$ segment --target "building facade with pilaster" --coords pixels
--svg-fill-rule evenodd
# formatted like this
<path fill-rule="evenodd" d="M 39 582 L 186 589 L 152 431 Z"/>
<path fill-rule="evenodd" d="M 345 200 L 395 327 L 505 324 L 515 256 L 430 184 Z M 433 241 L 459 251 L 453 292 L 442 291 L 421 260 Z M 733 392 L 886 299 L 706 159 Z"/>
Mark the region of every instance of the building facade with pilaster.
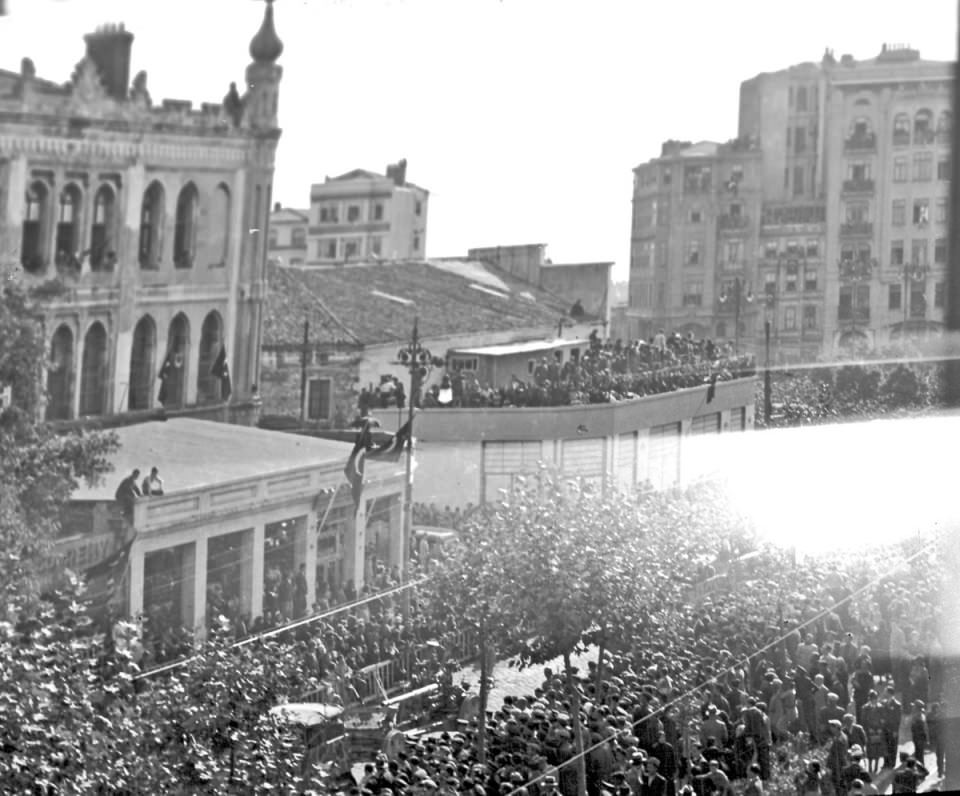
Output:
<path fill-rule="evenodd" d="M 218 356 L 224 351 L 235 405 L 255 394 L 264 290 L 264 267 L 275 153 L 280 133 L 277 122 L 282 46 L 274 27 L 272 4 L 268 2 L 261 28 L 251 42 L 243 95 L 232 85 L 222 103 L 205 103 L 197 110 L 187 101 L 151 100 L 144 71 L 129 80 L 133 34 L 119 26 L 102 28 L 86 37 L 86 53 L 66 85 L 37 78 L 32 62 L 24 58 L 19 73 L 0 71 L 0 267 L 15 273 L 40 301 L 49 356 L 44 417 L 53 422 L 160 408 L 160 371 L 164 370 L 163 408 L 178 409 L 229 404 L 223 380 L 212 373 Z"/>

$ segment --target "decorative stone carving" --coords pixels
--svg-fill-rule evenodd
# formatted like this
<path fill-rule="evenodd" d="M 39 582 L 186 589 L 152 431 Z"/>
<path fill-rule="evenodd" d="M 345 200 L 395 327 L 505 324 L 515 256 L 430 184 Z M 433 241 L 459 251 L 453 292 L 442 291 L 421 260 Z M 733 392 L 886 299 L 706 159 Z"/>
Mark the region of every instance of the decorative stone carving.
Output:
<path fill-rule="evenodd" d="M 21 62 L 21 68 L 20 75 L 23 80 L 27 80 L 34 79 L 36 75 L 36 70 L 33 61 L 29 58 L 23 58 Z"/>
<path fill-rule="evenodd" d="M 147 74 L 145 70 L 138 72 L 133 81 L 130 92 L 130 99 L 134 104 L 143 109 L 150 108 L 152 104 L 150 95 L 147 86 Z"/>
<path fill-rule="evenodd" d="M 102 83 L 98 70 L 92 59 L 86 57 L 78 63 L 71 79 L 72 89 L 72 98 L 84 103 L 99 103 L 106 99 L 107 95 Z"/>

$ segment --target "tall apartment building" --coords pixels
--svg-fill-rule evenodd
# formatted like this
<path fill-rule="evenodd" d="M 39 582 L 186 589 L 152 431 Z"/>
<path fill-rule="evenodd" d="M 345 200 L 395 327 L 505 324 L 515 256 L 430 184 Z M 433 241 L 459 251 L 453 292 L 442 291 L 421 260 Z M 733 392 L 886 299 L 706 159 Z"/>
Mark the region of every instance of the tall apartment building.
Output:
<path fill-rule="evenodd" d="M 878 57 L 860 61 L 846 54 L 838 61 L 828 50 L 820 63 L 805 63 L 748 80 L 741 85 L 738 138 L 728 144 L 666 142 L 660 157 L 635 168 L 631 257 L 629 331 L 646 337 L 661 327 L 743 342 L 757 351 L 763 342 L 765 321 L 770 321 L 774 352 L 783 360 L 809 359 L 842 346 L 881 346 L 905 337 L 926 338 L 942 330 L 947 250 L 952 64 L 923 60 L 909 47 L 884 45 Z"/>
<path fill-rule="evenodd" d="M 429 191 L 406 181 L 406 159 L 387 167 L 385 175 L 358 169 L 313 185 L 311 189 L 306 265 L 336 265 L 359 261 L 425 259 L 428 202 Z"/>
<path fill-rule="evenodd" d="M 145 71 L 129 80 L 133 35 L 121 27 L 105 28 L 86 36 L 86 53 L 68 84 L 38 79 L 31 60 L 24 58 L 19 73 L 0 70 L 0 268 L 47 296 L 40 308 L 50 358 L 47 371 L 45 417 L 53 421 L 163 407 L 177 409 L 252 400 L 259 377 L 259 340 L 263 309 L 265 247 L 276 146 L 280 135 L 277 121 L 282 45 L 275 31 L 272 6 L 268 1 L 261 27 L 252 40 L 243 96 L 232 85 L 223 103 L 206 103 L 196 110 L 186 101 L 151 101 Z M 212 371 L 222 356 L 232 377 L 232 396 Z"/>

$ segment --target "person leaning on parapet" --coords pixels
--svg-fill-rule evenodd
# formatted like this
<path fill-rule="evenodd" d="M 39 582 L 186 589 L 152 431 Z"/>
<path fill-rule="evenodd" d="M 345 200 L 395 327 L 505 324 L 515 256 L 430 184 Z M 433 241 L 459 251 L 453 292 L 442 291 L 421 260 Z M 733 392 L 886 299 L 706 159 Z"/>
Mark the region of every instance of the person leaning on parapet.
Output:
<path fill-rule="evenodd" d="M 149 476 L 143 480 L 141 492 L 145 496 L 161 496 L 164 494 L 163 487 L 163 481 L 159 475 L 158 467 L 152 467 Z"/>
<path fill-rule="evenodd" d="M 115 498 L 119 504 L 124 517 L 130 520 L 133 520 L 133 510 L 136 498 L 141 496 L 141 492 L 137 484 L 140 473 L 139 469 L 134 469 L 131 474 L 122 480 L 115 493 Z"/>

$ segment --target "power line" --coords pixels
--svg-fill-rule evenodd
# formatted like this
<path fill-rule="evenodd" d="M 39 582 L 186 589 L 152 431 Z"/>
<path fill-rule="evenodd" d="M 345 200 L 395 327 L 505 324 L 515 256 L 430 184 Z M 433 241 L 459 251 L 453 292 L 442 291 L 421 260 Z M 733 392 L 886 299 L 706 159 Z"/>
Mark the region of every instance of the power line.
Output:
<path fill-rule="evenodd" d="M 752 659 L 783 642 L 795 631 L 785 634 L 757 649 L 745 658 L 730 665 L 700 684 L 681 694 L 630 725 L 632 731 L 641 724 L 694 695 L 710 685 L 716 684 L 721 677 L 731 673 L 742 665 L 748 665 Z M 877 576 L 866 584 L 809 619 L 797 625 L 798 630 L 818 621 L 842 605 L 875 586 L 898 569 L 935 546 L 937 542 L 931 542 L 894 566 L 889 571 Z M 609 743 L 609 739 L 605 739 L 584 749 L 559 765 L 551 767 L 557 771 L 571 764 L 587 754 Z M 530 780 L 520 787 L 509 792 L 508 796 L 519 796 L 520 791 L 550 775 L 548 771 Z M 579 716 L 571 716 L 572 720 L 581 721 Z"/>

